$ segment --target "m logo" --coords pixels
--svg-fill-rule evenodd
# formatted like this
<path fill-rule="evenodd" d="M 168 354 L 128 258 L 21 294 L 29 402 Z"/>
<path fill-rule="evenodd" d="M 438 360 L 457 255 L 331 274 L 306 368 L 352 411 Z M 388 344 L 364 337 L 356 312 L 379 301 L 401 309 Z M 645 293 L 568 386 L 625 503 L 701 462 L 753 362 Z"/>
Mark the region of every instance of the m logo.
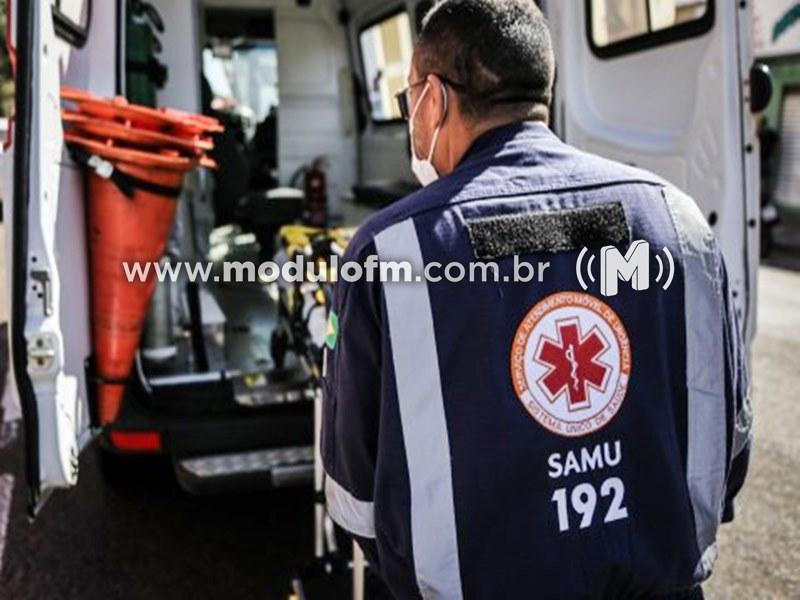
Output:
<path fill-rule="evenodd" d="M 637 240 L 632 242 L 624 256 L 617 247 L 609 245 L 600 249 L 600 293 L 604 296 L 609 297 L 617 295 L 619 280 L 628 281 L 634 291 L 643 291 L 650 288 L 650 277 L 651 255 L 649 242 L 643 240 Z M 666 258 L 666 271 L 664 262 L 659 254 L 655 253 L 655 259 L 658 269 L 655 280 L 658 284 L 666 278 L 661 288 L 667 290 L 672 282 L 674 271 L 674 262 L 671 252 L 667 247 L 663 247 L 662 252 Z M 579 254 L 576 263 L 576 275 L 583 290 L 589 289 L 583 277 L 584 265 L 584 260 L 589 250 L 584 247 Z M 590 255 L 585 265 L 585 270 L 592 284 L 596 281 L 593 267 L 595 259 L 595 255 Z"/>
<path fill-rule="evenodd" d="M 513 341 L 511 353 L 511 376 L 516 393 L 530 415 L 545 428 L 557 434 L 569 437 L 582 436 L 604 427 L 616 414 L 624 399 L 631 371 L 631 352 L 626 330 L 620 319 L 610 307 L 591 295 L 573 292 L 560 292 L 547 297 L 533 307 L 520 323 Z"/>
<path fill-rule="evenodd" d="M 605 296 L 615 296 L 618 292 L 618 280 L 622 279 L 631 283 L 632 289 L 639 291 L 649 289 L 649 266 L 650 260 L 649 245 L 646 241 L 638 240 L 632 243 L 624 257 L 615 246 L 606 246 L 601 249 L 601 294 Z"/>

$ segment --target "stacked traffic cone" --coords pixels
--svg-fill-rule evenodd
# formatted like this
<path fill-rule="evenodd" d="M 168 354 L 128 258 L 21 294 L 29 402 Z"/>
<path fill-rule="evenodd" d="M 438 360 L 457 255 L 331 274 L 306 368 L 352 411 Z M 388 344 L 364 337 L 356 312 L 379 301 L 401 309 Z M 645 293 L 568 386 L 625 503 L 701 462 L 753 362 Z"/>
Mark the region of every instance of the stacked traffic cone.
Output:
<path fill-rule="evenodd" d="M 222 127 L 216 119 L 169 109 L 154 109 L 129 103 L 123 98 L 103 99 L 79 90 L 62 87 L 62 99 L 69 107 L 62 111 L 66 142 L 74 159 L 86 168 L 91 271 L 93 344 L 97 385 L 97 413 L 101 424 L 113 423 L 120 410 L 126 381 L 131 372 L 143 325 L 156 281 L 152 266 L 162 257 L 172 228 L 177 200 L 185 173 L 198 165 L 214 167 L 214 163 L 205 153 L 214 147 L 208 134 L 221 131 Z M 124 264 L 151 265 L 146 279 L 129 281 Z"/>

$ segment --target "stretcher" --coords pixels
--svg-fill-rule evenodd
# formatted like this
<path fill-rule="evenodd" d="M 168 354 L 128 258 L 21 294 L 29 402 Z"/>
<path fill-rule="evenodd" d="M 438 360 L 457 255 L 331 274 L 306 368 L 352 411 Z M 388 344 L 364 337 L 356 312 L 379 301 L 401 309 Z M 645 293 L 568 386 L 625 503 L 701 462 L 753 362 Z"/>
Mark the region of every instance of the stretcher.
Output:
<path fill-rule="evenodd" d="M 283 365 L 285 353 L 291 352 L 299 357 L 316 382 L 314 400 L 314 560 L 291 580 L 289 600 L 313 600 L 317 598 L 344 598 L 350 589 L 353 600 L 364 600 L 366 565 L 361 549 L 353 542 L 352 561 L 345 557 L 337 541 L 336 528 L 325 510 L 324 489 L 324 472 L 320 452 L 320 439 L 323 404 L 321 380 L 323 373 L 323 357 L 327 319 L 331 305 L 336 274 L 331 260 L 334 256 L 341 259 L 355 230 L 351 228 L 322 228 L 299 225 L 286 225 L 279 230 L 279 250 L 275 260 L 278 265 L 301 257 L 308 264 L 313 264 L 319 277 L 317 281 L 280 282 L 278 289 L 279 321 L 271 341 L 273 359 L 279 368 Z"/>

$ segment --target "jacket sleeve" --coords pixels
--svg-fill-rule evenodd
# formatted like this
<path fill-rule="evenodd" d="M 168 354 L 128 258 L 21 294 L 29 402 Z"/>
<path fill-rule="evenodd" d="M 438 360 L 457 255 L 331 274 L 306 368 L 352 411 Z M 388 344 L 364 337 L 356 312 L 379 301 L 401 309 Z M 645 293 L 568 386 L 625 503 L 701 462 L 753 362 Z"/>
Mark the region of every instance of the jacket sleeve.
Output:
<path fill-rule="evenodd" d="M 725 504 L 723 514 L 723 522 L 733 521 L 734 515 L 734 500 L 744 483 L 747 474 L 752 440 L 751 429 L 752 420 L 751 397 L 751 389 L 749 373 L 749 359 L 744 342 L 743 330 L 728 287 L 727 276 L 724 276 L 724 330 L 726 365 L 726 395 L 728 396 L 731 415 L 731 441 L 730 464 L 726 485 Z"/>
<path fill-rule="evenodd" d="M 328 512 L 331 518 L 359 542 L 368 560 L 376 567 L 374 506 L 373 498 L 381 390 L 381 374 L 380 283 L 362 279 L 348 283 L 340 278 L 336 286 L 326 341 L 324 372 L 324 400 L 321 451 L 325 473 L 325 492 Z M 346 254 L 343 260 L 365 264 L 367 257 L 375 254 L 374 243 L 369 243 L 360 251 Z"/>
<path fill-rule="evenodd" d="M 716 322 L 712 324 L 715 336 L 707 340 L 702 339 L 702 331 L 686 332 L 696 335 L 698 344 L 691 360 L 703 360 L 703 352 L 712 349 L 715 356 L 721 350 L 722 374 L 714 367 L 714 378 L 703 378 L 704 364 L 687 364 L 687 385 L 714 385 L 713 397 L 723 402 L 725 407 L 724 417 L 715 412 L 714 418 L 724 418 L 724 423 L 715 422 L 708 425 L 714 428 L 714 444 L 719 426 L 723 426 L 726 434 L 723 465 L 716 463 L 707 467 L 714 470 L 714 477 L 697 485 L 713 484 L 713 490 L 702 490 L 701 496 L 707 491 L 715 504 L 703 506 L 700 498 L 701 510 L 708 522 L 699 524 L 704 530 L 703 537 L 711 543 L 718 523 L 711 523 L 712 519 L 727 521 L 733 519 L 733 502 L 746 477 L 751 439 L 750 431 L 751 417 L 747 354 L 737 311 L 729 284 L 722 251 L 704 217 L 694 200 L 672 187 L 666 187 L 663 191 L 681 248 L 684 263 L 690 263 L 687 271 L 693 275 L 685 278 L 684 286 L 694 286 L 694 293 L 686 297 L 687 302 L 701 301 L 709 305 L 695 313 L 706 320 L 720 318 L 722 327 L 721 337 L 717 336 Z M 725 466 L 723 481 L 718 480 L 719 466 Z M 690 327 L 702 327 L 702 323 L 696 319 Z M 713 309 L 711 300 L 704 295 L 713 294 Z M 703 344 L 713 344 L 713 348 L 705 348 Z M 702 435 L 703 431 L 696 431 L 696 435 Z"/>

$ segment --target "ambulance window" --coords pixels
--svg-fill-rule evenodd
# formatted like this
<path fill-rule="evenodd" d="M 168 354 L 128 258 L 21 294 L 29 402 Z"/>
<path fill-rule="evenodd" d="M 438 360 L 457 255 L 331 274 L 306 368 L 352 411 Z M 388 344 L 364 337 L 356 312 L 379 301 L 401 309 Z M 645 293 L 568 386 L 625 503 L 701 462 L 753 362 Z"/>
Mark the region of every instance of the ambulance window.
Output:
<path fill-rule="evenodd" d="M 52 4 L 52 12 L 55 34 L 75 47 L 82 47 L 87 39 L 91 18 L 92 0 L 56 0 Z"/>
<path fill-rule="evenodd" d="M 659 45 L 705 33 L 713 24 L 713 0 L 587 0 L 587 28 L 592 49 L 601 59 L 634 52 Z"/>
<path fill-rule="evenodd" d="M 404 11 L 384 18 L 362 29 L 359 35 L 359 41 L 368 98 L 372 120 L 376 122 L 386 122 L 396 120 L 401 117 L 393 96 L 405 86 L 413 48 L 409 15 Z"/>

